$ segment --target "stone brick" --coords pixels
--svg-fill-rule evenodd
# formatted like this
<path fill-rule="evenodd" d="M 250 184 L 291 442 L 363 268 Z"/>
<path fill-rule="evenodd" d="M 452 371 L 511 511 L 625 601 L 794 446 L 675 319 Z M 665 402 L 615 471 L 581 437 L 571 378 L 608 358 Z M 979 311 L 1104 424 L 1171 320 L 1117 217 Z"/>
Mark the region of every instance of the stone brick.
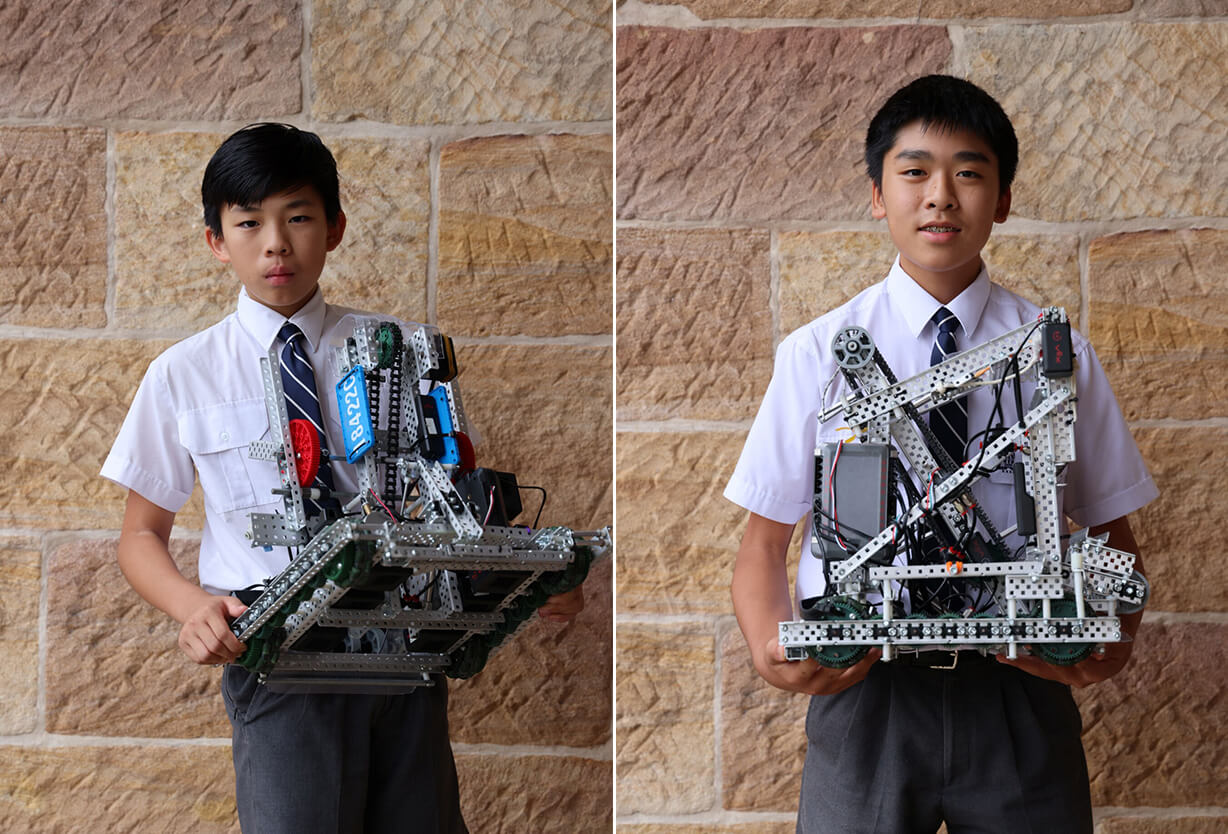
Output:
<path fill-rule="evenodd" d="M 611 264 L 612 260 L 611 176 L 612 150 L 609 135 L 487 136 L 449 144 L 442 149 L 440 162 L 439 275 L 436 305 L 440 327 L 451 334 L 468 336 L 513 335 L 550 336 L 610 333 L 612 318 Z"/>
<path fill-rule="evenodd" d="M 115 138 L 115 239 L 114 244 L 115 264 L 113 321 L 119 328 L 176 328 L 188 333 L 213 324 L 234 309 L 239 283 L 227 267 L 212 256 L 205 242 L 200 193 L 201 179 L 207 162 L 226 135 L 220 134 L 170 134 L 118 133 Z"/>
<path fill-rule="evenodd" d="M 610 118 L 610 5 L 608 0 L 581 0 L 563 6 L 546 0 L 516 0 L 497 4 L 467 0 L 388 5 L 350 0 L 323 0 L 314 4 L 312 31 L 312 72 L 316 87 L 312 110 L 314 118 L 332 122 L 363 119 L 400 124 L 472 124 L 493 122 L 586 121 Z"/>
<path fill-rule="evenodd" d="M 17 0 L 0 8 L 0 53 L 7 57 L 0 65 L 0 84 L 6 92 L 0 114 L 6 117 L 49 118 L 247 119 L 297 113 L 301 106 L 300 51 L 303 45 L 299 2 L 239 0 L 233 3 L 201 6 L 145 0 L 117 4 L 106 0 Z"/>
<path fill-rule="evenodd" d="M 11 746 L 0 749 L 0 829 L 12 832 L 156 831 L 183 834 L 238 834 L 239 829 L 233 794 L 233 773 L 229 746 L 163 746 L 136 748 L 127 745 L 114 747 L 64 747 L 42 748 Z"/>
<path fill-rule="evenodd" d="M 1156 500 L 1130 517 L 1152 590 L 1149 608 L 1166 611 L 1228 611 L 1228 580 L 1216 558 L 1208 558 L 1207 543 L 1219 540 L 1221 520 L 1228 516 L 1228 500 L 1220 475 L 1228 464 L 1228 428 L 1206 425 L 1195 432 L 1179 428 L 1135 428 L 1134 435 L 1161 494 Z M 1190 442 L 1196 433 L 1198 442 Z"/>
<path fill-rule="evenodd" d="M 603 834 L 612 828 L 612 770 L 610 762 L 567 756 L 547 756 L 469 753 L 456 754 L 463 814 L 469 831 L 496 834 L 519 834 L 525 832 L 548 834 Z"/>
<path fill-rule="evenodd" d="M 37 731 L 38 717 L 37 701 L 39 656 L 38 629 L 41 568 L 41 548 L 37 539 L 27 536 L 0 536 L 0 660 L 0 735 L 15 735 Z"/>
<path fill-rule="evenodd" d="M 9 431 L 8 441 L 0 449 L 0 469 L 14 488 L 0 491 L 0 525 L 58 529 L 119 529 L 125 494 L 97 475 L 148 364 L 167 343 L 129 340 L 5 338 L 0 339 L 0 421 Z M 179 518 L 181 525 L 199 524 L 199 515 L 190 511 Z"/>
<path fill-rule="evenodd" d="M 612 714 L 612 621 L 611 588 L 612 560 L 608 558 L 594 565 L 585 584 L 585 607 L 575 621 L 565 626 L 536 620 L 506 643 L 478 675 L 467 681 L 453 682 L 449 710 L 450 735 L 455 743 L 534 744 L 545 746 L 598 747 L 610 741 Z"/>
<path fill-rule="evenodd" d="M 1119 403 L 1128 419 L 1197 419 L 1228 415 L 1228 406 L 1222 394 L 1223 381 L 1228 372 L 1228 294 L 1221 279 L 1222 265 L 1228 254 L 1228 230 L 1198 229 L 1117 234 L 1092 240 L 1089 249 L 1090 336 L 1116 390 Z"/>
<path fill-rule="evenodd" d="M 806 747 L 805 718 L 809 700 L 807 696 L 777 689 L 766 683 L 754 669 L 746 643 L 735 622 L 725 624 L 720 636 L 721 670 L 721 746 L 723 807 L 730 810 L 796 812 Z"/>
<path fill-rule="evenodd" d="M 1144 807 L 1220 805 L 1228 790 L 1228 772 L 1223 765 L 1222 745 L 1208 740 L 1221 739 L 1222 704 L 1228 666 L 1228 625 L 1211 623 L 1154 625 L 1144 621 L 1130 666 L 1112 679 L 1077 692 L 1084 721 L 1083 739 L 1087 752 L 1094 805 Z"/>
<path fill-rule="evenodd" d="M 211 325 L 233 310 L 240 284 L 228 267 L 214 259 L 205 243 L 199 189 L 204 167 L 225 136 L 220 134 L 164 134 L 122 133 L 116 137 L 116 279 L 114 321 L 119 327 L 177 329 L 189 333 Z M 345 240 L 330 256 L 320 282 L 330 302 L 414 320 L 426 319 L 426 267 L 429 214 L 429 145 L 423 140 L 325 138 L 336 157 L 341 178 L 341 199 L 348 221 Z M 167 264 L 173 264 L 174 274 L 167 276 Z"/>
<path fill-rule="evenodd" d="M 1219 81 L 1228 71 L 1228 24 L 1143 24 L 1117 23 L 1019 26 L 999 25 L 967 29 L 963 49 L 967 63 L 954 69 L 998 98 L 1014 123 L 1021 149 L 1019 173 L 1014 190 L 1014 215 L 1052 221 L 1102 220 L 1138 217 L 1222 216 L 1228 212 L 1228 93 Z"/>
<path fill-rule="evenodd" d="M 951 47 L 944 27 L 906 26 L 883 28 L 784 28 L 746 31 L 718 28 L 682 29 L 626 26 L 618 29 L 618 215 L 628 219 L 768 221 L 854 219 L 868 216 L 868 189 L 861 159 L 866 124 L 885 98 L 910 77 L 947 68 Z"/>
<path fill-rule="evenodd" d="M 101 327 L 106 325 L 107 233 L 105 206 L 106 168 L 106 136 L 102 130 L 30 127 L 0 129 L 0 180 L 5 192 L 0 204 L 0 226 L 7 231 L 0 245 L 0 323 L 48 327 Z M 64 165 L 64 159 L 73 159 L 73 165 Z"/>
<path fill-rule="evenodd" d="M 780 278 L 780 328 L 782 336 L 849 300 L 860 291 L 883 280 L 897 253 L 885 231 L 881 233 L 851 232 L 780 232 L 777 247 Z M 982 251 L 994 281 L 1040 305 L 1064 306 L 1077 323 L 1081 305 L 1077 239 L 1073 237 L 1010 235 L 997 232 Z"/>
<path fill-rule="evenodd" d="M 1228 829 L 1228 816 L 1222 815 L 1196 816 L 1166 816 L 1160 817 L 1115 817 L 1102 820 L 1096 830 L 1096 834 L 1220 834 Z"/>
<path fill-rule="evenodd" d="M 669 231 L 620 228 L 618 275 L 619 420 L 700 419 L 751 419 L 771 375 L 773 346 L 770 301 L 770 239 L 766 232 L 742 230 L 701 230 Z"/>
<path fill-rule="evenodd" d="M 620 824 L 617 828 L 617 834 L 795 834 L 795 825 L 794 821 L 765 822 L 758 821 L 747 823 L 715 824 L 704 823 L 700 824 L 674 823 L 667 822 L 634 824 Z"/>
<path fill-rule="evenodd" d="M 743 431 L 722 432 L 662 433 L 618 433 L 617 464 L 619 493 L 617 598 L 620 612 L 638 612 L 726 614 L 731 610 L 729 584 L 746 512 L 721 496 L 746 437 Z"/>
<path fill-rule="evenodd" d="M 919 6 L 916 0 L 769 0 L 762 2 L 742 0 L 642 0 L 650 4 L 680 4 L 701 19 L 728 18 L 776 18 L 799 19 L 809 18 L 862 19 L 882 17 L 941 20 L 945 19 L 1004 18 L 1045 18 L 1067 16 L 1087 16 L 1127 11 L 1131 10 L 1131 0 L 1076 0 L 1070 3 L 1059 0 L 1037 0 L 1031 3 L 1020 0 L 936 0 Z"/>
<path fill-rule="evenodd" d="M 640 813 L 657 815 L 694 813 L 714 809 L 716 802 L 714 787 L 715 734 L 713 713 L 714 641 L 711 626 L 693 623 L 647 624 L 618 623 L 617 692 L 617 770 L 618 814 L 625 815 Z"/>
<path fill-rule="evenodd" d="M 883 280 L 897 252 L 886 232 L 782 232 L 778 234 L 777 257 L 779 268 L 780 320 L 780 335 L 783 336 L 844 303 L 866 288 Z"/>
<path fill-rule="evenodd" d="M 543 486 L 548 492 L 548 500 L 539 525 L 562 524 L 579 530 L 606 526 L 612 522 L 612 435 L 611 352 L 610 348 L 555 345 L 493 345 L 460 347 L 461 385 L 468 420 L 482 438 L 476 449 L 478 465 L 515 473 L 520 484 Z M 539 493 L 524 491 L 522 523 L 532 524 L 537 510 Z"/>
<path fill-rule="evenodd" d="M 116 561 L 117 539 L 88 539 L 57 546 L 48 559 L 46 695 L 47 730 L 54 733 L 112 736 L 167 737 L 229 737 L 230 731 L 220 693 L 220 669 L 195 665 L 177 648 L 178 624 L 140 598 L 124 579 Z M 198 542 L 173 540 L 172 552 L 182 573 L 194 582 Z"/>
<path fill-rule="evenodd" d="M 1136 4 L 1144 17 L 1156 18 L 1169 17 L 1193 17 L 1198 16 L 1221 17 L 1225 11 L 1221 0 L 1140 0 Z"/>
<path fill-rule="evenodd" d="M 320 284 L 330 302 L 394 316 L 410 321 L 424 321 L 427 317 L 426 293 L 430 203 L 429 142 L 425 140 L 324 138 L 335 155 L 341 179 L 341 202 L 347 217 L 345 240 L 330 256 Z"/>

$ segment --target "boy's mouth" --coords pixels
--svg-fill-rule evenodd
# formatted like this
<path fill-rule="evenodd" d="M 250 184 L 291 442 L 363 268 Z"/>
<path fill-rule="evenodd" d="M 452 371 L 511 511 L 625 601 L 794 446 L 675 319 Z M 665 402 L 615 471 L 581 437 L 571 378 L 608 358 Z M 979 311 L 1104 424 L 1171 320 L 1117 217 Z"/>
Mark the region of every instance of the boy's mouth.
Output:
<path fill-rule="evenodd" d="M 920 230 L 924 232 L 937 233 L 952 233 L 960 231 L 959 227 L 948 224 L 931 224 L 920 227 Z"/>
<path fill-rule="evenodd" d="M 289 282 L 295 273 L 287 267 L 282 266 L 278 266 L 269 270 L 265 276 L 267 281 L 274 286 L 279 286 Z"/>

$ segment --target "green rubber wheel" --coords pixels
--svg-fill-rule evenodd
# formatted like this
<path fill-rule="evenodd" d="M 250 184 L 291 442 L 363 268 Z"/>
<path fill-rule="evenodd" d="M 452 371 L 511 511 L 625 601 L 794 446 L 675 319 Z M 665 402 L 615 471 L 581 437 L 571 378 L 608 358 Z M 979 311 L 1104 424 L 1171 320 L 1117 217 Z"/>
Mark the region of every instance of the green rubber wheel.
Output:
<path fill-rule="evenodd" d="M 329 561 L 324 570 L 324 577 L 342 585 L 342 579 L 349 576 L 353 569 L 356 552 L 355 545 L 351 542 L 346 545 Z"/>
<path fill-rule="evenodd" d="M 467 679 L 477 674 L 484 666 L 492 649 L 499 641 L 490 642 L 476 637 L 464 643 L 452 656 L 452 661 L 446 672 L 447 676 L 456 679 Z"/>
<path fill-rule="evenodd" d="M 1090 657 L 1095 648 L 1094 643 L 1040 643 L 1029 646 L 1033 654 L 1053 665 L 1062 666 L 1074 665 Z M 1075 615 L 1077 608 L 1074 600 L 1070 599 L 1055 600 L 1051 605 L 1051 611 L 1054 616 L 1068 617 Z M 1042 607 L 1038 604 L 1033 610 L 1033 616 L 1041 616 Z"/>
<path fill-rule="evenodd" d="M 567 592 L 580 585 L 587 576 L 593 561 L 593 553 L 591 549 L 586 547 L 575 547 L 573 561 L 566 566 L 563 570 L 551 572 L 544 575 L 537 584 L 549 596 Z"/>
<path fill-rule="evenodd" d="M 377 367 L 381 369 L 391 368 L 399 356 L 402 349 L 402 335 L 399 327 L 389 322 L 384 322 L 376 329 L 376 353 Z"/>
<path fill-rule="evenodd" d="M 854 665 L 865 657 L 869 651 L 869 646 L 835 645 L 820 647 L 808 647 L 810 657 L 826 668 L 841 669 Z M 851 599 L 845 598 L 835 598 L 832 602 L 833 611 L 824 620 L 837 621 L 845 619 L 857 619 L 867 616 L 869 612 L 862 605 Z"/>
<path fill-rule="evenodd" d="M 265 649 L 265 642 L 258 635 L 248 641 L 244 653 L 237 659 L 237 663 L 246 669 L 253 672 L 257 671 L 257 667 L 259 660 Z"/>
<path fill-rule="evenodd" d="M 345 587 L 351 587 L 362 582 L 369 574 L 372 566 L 374 551 L 374 543 L 367 541 L 355 541 L 351 543 L 352 549 L 352 563 L 350 569 L 336 582 Z"/>

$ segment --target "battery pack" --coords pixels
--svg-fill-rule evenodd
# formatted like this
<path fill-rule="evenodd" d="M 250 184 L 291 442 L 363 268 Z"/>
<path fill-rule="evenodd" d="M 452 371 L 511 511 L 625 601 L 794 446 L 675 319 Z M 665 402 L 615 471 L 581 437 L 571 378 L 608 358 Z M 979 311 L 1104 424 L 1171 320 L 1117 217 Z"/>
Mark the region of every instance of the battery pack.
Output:
<path fill-rule="evenodd" d="M 888 511 L 890 446 L 883 444 L 848 443 L 824 443 L 819 446 L 815 461 L 814 532 L 812 553 L 829 561 L 846 558 L 875 536 L 887 525 Z"/>
<path fill-rule="evenodd" d="M 1073 372 L 1073 359 L 1070 323 L 1063 321 L 1046 323 L 1044 327 L 1043 372 L 1046 377 L 1055 378 L 1069 377 Z"/>

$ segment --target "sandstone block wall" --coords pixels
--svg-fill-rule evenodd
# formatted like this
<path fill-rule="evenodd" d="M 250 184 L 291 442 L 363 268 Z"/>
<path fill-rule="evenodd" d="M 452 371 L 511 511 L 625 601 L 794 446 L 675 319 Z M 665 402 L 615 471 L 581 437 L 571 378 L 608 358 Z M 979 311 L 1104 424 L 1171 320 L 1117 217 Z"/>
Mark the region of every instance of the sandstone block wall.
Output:
<path fill-rule="evenodd" d="M 1228 629 L 1225 562 L 1217 544 L 1225 506 L 1222 489 L 1228 313 L 1221 272 L 1228 239 L 1228 94 L 1224 90 L 1228 20 L 1224 4 L 1191 0 L 993 0 L 921 3 L 890 0 L 626 0 L 617 8 L 617 454 L 620 542 L 617 588 L 617 828 L 630 834 L 781 834 L 792 831 L 804 748 L 804 698 L 773 690 L 757 678 L 731 612 L 727 588 L 745 514 L 720 497 L 771 372 L 774 348 L 788 332 L 882 278 L 894 254 L 884 226 L 870 219 L 861 148 L 867 121 L 887 94 L 911 78 L 935 71 L 965 76 L 992 92 L 1012 117 L 1023 148 L 1011 220 L 996 230 L 986 254 L 997 280 L 1039 302 L 1065 305 L 1097 348 L 1163 496 L 1132 519 L 1154 588 L 1132 666 L 1118 678 L 1080 693 L 1099 832 L 1205 832 L 1228 827 L 1228 744 L 1219 725 L 1228 673 L 1222 660 Z"/>
<path fill-rule="evenodd" d="M 237 832 L 227 724 L 218 690 L 219 670 L 193 667 L 176 649 L 176 626 L 129 591 L 114 562 L 124 494 L 96 475 L 146 366 L 165 347 L 232 311 L 238 285 L 205 249 L 198 188 L 207 157 L 226 135 L 250 121 L 287 121 L 320 133 L 338 158 L 349 225 L 344 243 L 330 258 L 322 284 L 330 300 L 442 325 L 459 346 L 467 411 L 484 436 L 478 459 L 551 490 L 542 522 L 588 527 L 612 521 L 612 193 L 611 8 L 609 0 L 391 3 L 378 0 L 245 0 L 208 7 L 197 3 L 16 0 L 0 7 L 0 285 L 0 410 L 7 435 L 0 452 L 0 830 Z M 474 832 L 607 831 L 612 821 L 611 564 L 605 563 L 587 583 L 589 608 L 568 628 L 534 624 L 472 681 L 453 687 L 451 721 L 466 815 Z M 173 549 L 185 573 L 193 574 L 203 514 L 198 495 L 179 516 Z"/>

